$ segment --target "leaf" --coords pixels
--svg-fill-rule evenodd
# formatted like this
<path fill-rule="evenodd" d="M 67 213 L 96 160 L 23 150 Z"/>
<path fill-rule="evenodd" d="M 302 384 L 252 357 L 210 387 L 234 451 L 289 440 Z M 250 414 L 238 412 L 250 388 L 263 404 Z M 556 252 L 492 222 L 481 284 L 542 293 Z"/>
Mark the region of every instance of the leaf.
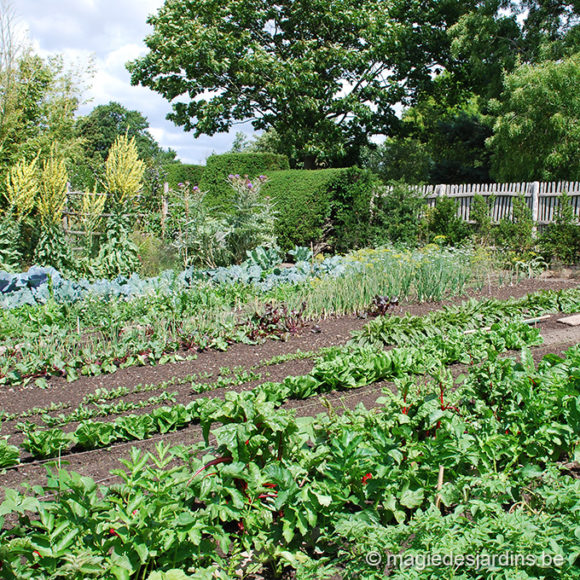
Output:
<path fill-rule="evenodd" d="M 420 506 L 424 499 L 424 490 L 422 489 L 413 490 L 407 489 L 401 495 L 399 499 L 400 504 L 407 508 L 412 509 Z"/>
<path fill-rule="evenodd" d="M 314 494 L 316 497 L 318 501 L 321 506 L 326 507 L 330 506 L 330 505 L 332 501 L 332 497 L 327 495 L 321 494 L 314 492 Z"/>

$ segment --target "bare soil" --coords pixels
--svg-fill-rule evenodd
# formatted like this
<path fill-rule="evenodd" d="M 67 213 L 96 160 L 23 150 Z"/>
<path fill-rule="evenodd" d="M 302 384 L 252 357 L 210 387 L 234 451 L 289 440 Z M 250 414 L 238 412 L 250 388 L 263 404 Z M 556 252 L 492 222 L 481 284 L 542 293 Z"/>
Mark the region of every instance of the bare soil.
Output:
<path fill-rule="evenodd" d="M 0 394 L 0 408 L 9 413 L 20 414 L 34 408 L 60 404 L 68 406 L 62 413 L 69 413 L 80 405 L 85 397 L 99 389 L 111 390 L 121 386 L 131 389 L 139 385 L 157 385 L 146 392 L 132 393 L 109 403 L 143 401 L 164 392 L 174 393 L 177 402 L 185 404 L 200 396 L 223 397 L 227 391 L 249 389 L 264 381 L 282 381 L 286 376 L 306 374 L 312 369 L 313 359 L 293 360 L 277 365 L 267 366 L 263 363 L 275 356 L 299 352 L 316 351 L 322 348 L 347 343 L 353 330 L 358 330 L 368 321 L 352 315 L 313 322 L 298 335 L 291 336 L 285 341 L 269 340 L 259 345 L 233 345 L 226 352 L 210 351 L 199 354 L 196 359 L 156 366 L 126 368 L 110 375 L 84 378 L 68 383 L 61 379 L 50 379 L 46 389 L 30 386 L 4 389 Z M 117 444 L 105 449 L 68 454 L 58 464 L 102 482 L 113 482 L 115 478 L 109 474 L 112 469 L 119 467 L 119 460 L 126 457 L 131 446 L 150 451 L 161 440 L 170 445 L 191 445 L 202 440 L 201 429 L 196 424 L 179 431 L 157 436 L 145 441 Z M 392 384 L 384 382 L 347 392 L 337 392 L 303 401 L 288 401 L 283 408 L 294 409 L 298 416 L 315 416 L 320 413 L 333 412 L 339 413 L 362 404 L 367 408 L 373 407 L 385 387 L 394 388 Z M 400 305 L 395 314 L 423 315 L 450 303 L 456 303 L 468 297 L 505 299 L 544 289 L 558 289 L 576 287 L 578 281 L 559 279 L 528 279 L 517 285 L 499 288 L 486 287 L 483 291 L 441 302 L 420 304 L 406 303 Z M 560 354 L 571 346 L 580 342 L 580 327 L 569 327 L 556 322 L 558 314 L 539 325 L 545 344 L 532 350 L 537 361 L 549 352 Z M 225 367 L 232 369 L 237 366 L 261 375 L 259 379 L 240 385 L 216 389 L 197 395 L 191 387 L 191 381 L 180 384 L 167 383 L 173 379 L 183 380 L 192 375 L 212 375 L 200 382 L 211 382 L 216 380 Z M 46 483 L 46 467 L 56 461 L 35 461 L 23 455 L 23 463 L 0 476 L 0 499 L 4 494 L 3 489 L 17 487 L 23 484 L 40 485 Z M 2 424 L 2 435 L 11 435 L 11 442 L 18 445 L 22 438 L 16 430 L 16 420 Z M 133 414 L 150 412 L 153 407 L 149 406 L 128 412 Z M 452 370 L 454 374 L 462 373 L 462 368 L 458 366 Z M 116 416 L 108 416 L 98 420 L 114 420 Z M 77 426 L 72 422 L 65 428 L 72 430 Z M 34 415 L 28 420 L 39 421 Z"/>

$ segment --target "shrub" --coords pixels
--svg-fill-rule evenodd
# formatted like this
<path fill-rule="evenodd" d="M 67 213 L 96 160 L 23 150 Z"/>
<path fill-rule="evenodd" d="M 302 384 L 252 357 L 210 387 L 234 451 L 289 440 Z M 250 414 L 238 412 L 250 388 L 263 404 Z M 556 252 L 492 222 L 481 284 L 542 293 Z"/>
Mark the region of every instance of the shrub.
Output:
<path fill-rule="evenodd" d="M 228 181 L 228 175 L 255 176 L 264 174 L 269 175 L 272 171 L 289 169 L 287 156 L 268 153 L 230 153 L 219 155 L 213 155 L 209 157 L 199 186 L 201 190 L 207 192 L 205 200 L 208 206 L 232 212 L 234 193 Z"/>
<path fill-rule="evenodd" d="M 269 180 L 265 185 L 263 191 L 272 198 L 278 217 L 276 225 L 276 233 L 279 245 L 285 252 L 297 246 L 309 246 L 314 243 L 318 249 L 328 248 L 337 251 L 346 251 L 351 248 L 367 245 L 371 238 L 371 203 L 378 181 L 369 171 L 356 168 L 342 169 L 310 170 L 291 170 L 274 172 L 268 175 Z"/>
<path fill-rule="evenodd" d="M 278 171 L 268 174 L 268 179 L 263 188 L 263 193 L 271 197 L 278 216 L 276 224 L 276 233 L 279 244 L 282 250 L 287 251 L 297 246 L 308 246 L 312 243 L 328 242 L 331 216 L 332 185 L 337 176 L 345 170 L 337 169 L 325 170 L 294 170 Z"/>
<path fill-rule="evenodd" d="M 474 224 L 475 233 L 474 234 L 475 240 L 481 245 L 488 245 L 490 241 L 493 227 L 491 212 L 495 202 L 495 195 L 492 195 L 486 198 L 480 194 L 476 194 L 473 199 L 470 211 L 470 217 Z"/>
<path fill-rule="evenodd" d="M 415 245 L 419 239 L 421 228 L 421 222 L 420 217 L 425 207 L 425 199 L 417 189 L 408 187 L 405 183 L 392 181 L 387 194 L 383 193 L 374 200 L 374 218 L 375 228 L 373 241 L 375 245 L 383 245 L 388 242 L 395 244 Z"/>
<path fill-rule="evenodd" d="M 331 216 L 332 228 L 332 244 L 335 252 L 345 252 L 350 250 L 368 246 L 373 236 L 373 226 L 371 217 L 371 203 L 379 186 L 380 180 L 370 171 L 353 167 L 338 173 L 332 183 L 331 196 L 332 212 Z"/>
<path fill-rule="evenodd" d="M 203 178 L 205 167 L 200 165 L 174 163 L 164 165 L 164 169 L 169 187 L 173 189 L 177 188 L 179 183 L 188 183 L 194 186 L 199 186 Z"/>
<path fill-rule="evenodd" d="M 570 197 L 564 191 L 558 201 L 554 217 L 554 222 L 548 225 L 539 240 L 540 249 L 546 260 L 555 260 L 567 265 L 572 265 L 578 262 L 580 255 L 580 227 Z"/>
<path fill-rule="evenodd" d="M 442 197 L 437 199 L 436 206 L 428 212 L 425 218 L 429 241 L 433 241 L 436 237 L 443 236 L 447 244 L 455 246 L 469 236 L 470 232 L 469 226 L 457 215 L 458 204 L 455 199 L 448 197 Z"/>
<path fill-rule="evenodd" d="M 511 219 L 507 218 L 503 218 L 500 222 L 495 235 L 497 245 L 504 249 L 513 251 L 519 255 L 527 254 L 534 246 L 532 213 L 527 204 L 524 195 L 513 198 L 512 214 Z"/>

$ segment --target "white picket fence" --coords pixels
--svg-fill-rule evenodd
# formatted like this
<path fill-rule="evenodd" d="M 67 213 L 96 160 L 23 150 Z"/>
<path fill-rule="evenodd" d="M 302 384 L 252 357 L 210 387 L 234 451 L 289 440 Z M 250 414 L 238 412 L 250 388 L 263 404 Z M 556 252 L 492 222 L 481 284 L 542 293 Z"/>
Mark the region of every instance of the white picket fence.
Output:
<path fill-rule="evenodd" d="M 498 222 L 503 218 L 511 218 L 513 198 L 523 194 L 531 210 L 534 223 L 538 226 L 547 225 L 553 221 L 559 198 L 564 191 L 568 194 L 576 214 L 580 219 L 580 182 L 561 182 L 533 182 L 453 185 L 449 184 L 418 186 L 409 186 L 410 189 L 425 197 L 429 206 L 434 207 L 439 197 L 450 197 L 456 199 L 458 203 L 458 215 L 467 222 L 471 222 L 470 215 L 471 205 L 474 197 L 477 193 L 485 198 L 496 196 L 491 212 L 492 221 Z M 384 192 L 388 194 L 389 188 Z"/>
<path fill-rule="evenodd" d="M 486 198 L 493 196 L 495 200 L 491 212 L 492 220 L 497 223 L 502 219 L 511 217 L 514 198 L 523 194 L 528 205 L 532 212 L 532 218 L 536 226 L 541 227 L 553 222 L 559 198 L 564 191 L 568 194 L 576 215 L 580 220 L 580 182 L 533 182 L 453 185 L 448 184 L 417 186 L 407 186 L 409 190 L 414 191 L 426 199 L 429 206 L 433 208 L 440 197 L 450 197 L 456 199 L 458 203 L 458 216 L 468 222 L 472 223 L 470 214 L 473 197 L 478 194 Z M 63 213 L 65 230 L 70 234 L 84 235 L 78 223 L 81 214 L 77 211 L 70 210 L 70 200 L 82 194 L 81 192 L 68 191 L 69 203 Z M 168 214 L 167 192 L 169 187 L 165 184 L 162 202 L 161 221 L 163 226 Z M 382 194 L 387 196 L 391 188 L 386 187 Z M 102 216 L 107 218 L 109 213 Z M 143 213 L 138 215 L 143 218 Z M 96 232 L 97 236 L 102 232 Z"/>

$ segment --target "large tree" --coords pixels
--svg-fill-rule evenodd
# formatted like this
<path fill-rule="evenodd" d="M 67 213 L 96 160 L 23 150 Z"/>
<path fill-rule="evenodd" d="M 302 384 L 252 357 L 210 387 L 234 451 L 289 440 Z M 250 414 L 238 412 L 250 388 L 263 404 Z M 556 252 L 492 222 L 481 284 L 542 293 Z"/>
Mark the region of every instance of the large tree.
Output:
<path fill-rule="evenodd" d="M 473 9 L 461 16 L 456 24 L 448 30 L 452 41 L 451 50 L 453 58 L 453 79 L 466 91 L 473 91 L 482 98 L 483 103 L 489 99 L 498 97 L 503 89 L 503 76 L 522 64 L 540 62 L 544 60 L 561 58 L 580 50 L 580 0 L 479 0 Z"/>
<path fill-rule="evenodd" d="M 169 162 L 175 160 L 175 152 L 163 150 L 149 131 L 149 123 L 146 117 L 136 110 L 129 110 L 119 103 L 114 102 L 96 107 L 87 115 L 78 119 L 77 124 L 77 132 L 83 140 L 87 157 L 99 160 L 104 163 L 107 158 L 110 149 L 118 137 L 126 134 L 130 138 L 134 138 L 136 147 L 141 159 L 154 159 L 165 160 Z"/>
<path fill-rule="evenodd" d="M 580 53 L 559 61 L 549 61 L 536 65 L 523 65 L 506 77 L 504 94 L 501 102 L 496 102 L 498 116 L 494 128 L 494 135 L 489 141 L 493 155 L 492 159 L 495 176 L 500 180 L 580 180 L 580 72 Z"/>
<path fill-rule="evenodd" d="M 80 143 L 74 131 L 75 113 L 80 103 L 85 84 L 84 77 L 92 72 L 92 65 L 88 65 L 88 71 L 69 67 L 59 55 L 44 59 L 34 53 L 27 38 L 19 38 L 15 33 L 14 14 L 7 0 L 0 0 L 0 175 L 22 157 L 34 158 L 39 151 L 46 157 L 55 145 L 62 155 L 73 158 L 80 155 Z"/>
<path fill-rule="evenodd" d="M 166 0 L 165 5 L 149 21 L 155 31 L 145 40 L 150 53 L 128 64 L 133 83 L 149 87 L 171 101 L 173 110 L 168 117 L 197 136 L 226 131 L 235 123 L 250 120 L 257 131 L 275 128 L 291 159 L 304 161 L 305 166 L 336 162 L 367 142 L 370 135 L 387 133 L 397 121 L 394 106 L 400 102 L 411 102 L 418 90 L 429 87 L 435 74 L 443 69 L 449 55 L 449 40 L 446 31 L 474 3 L 455 0 L 428 2 L 420 0 L 291 0 Z"/>
<path fill-rule="evenodd" d="M 103 184 L 105 164 L 113 145 L 119 137 L 126 136 L 134 141 L 139 158 L 145 163 L 144 188 L 141 199 L 142 206 L 157 210 L 162 186 L 166 178 L 164 167 L 167 163 L 176 163 L 176 152 L 170 149 L 163 149 L 149 131 L 149 123 L 146 117 L 138 111 L 128 109 L 116 101 L 95 107 L 88 115 L 77 119 L 76 133 L 83 142 L 84 156 L 71 171 L 71 181 L 74 188 L 81 190 L 93 189 L 97 183 Z"/>

